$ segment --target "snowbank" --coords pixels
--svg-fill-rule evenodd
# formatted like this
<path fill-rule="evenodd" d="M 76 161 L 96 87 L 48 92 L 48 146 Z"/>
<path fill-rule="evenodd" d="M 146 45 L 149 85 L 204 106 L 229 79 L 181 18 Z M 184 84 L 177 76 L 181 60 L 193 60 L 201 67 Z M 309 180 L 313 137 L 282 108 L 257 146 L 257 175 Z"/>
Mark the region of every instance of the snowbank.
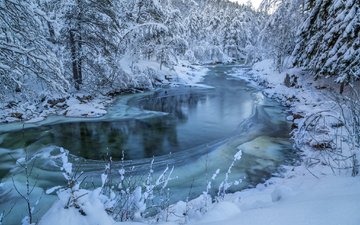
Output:
<path fill-rule="evenodd" d="M 360 214 L 357 212 L 360 207 L 360 179 L 351 177 L 329 176 L 318 179 L 314 177 L 307 172 L 300 169 L 301 172 L 297 171 L 292 173 L 296 177 L 281 179 L 276 179 L 270 180 L 276 184 L 264 186 L 259 184 L 257 188 L 247 190 L 227 196 L 227 200 L 216 206 L 212 209 L 200 220 L 189 224 L 205 224 L 209 225 L 213 224 L 242 225 L 290 225 L 342 225 L 358 225 L 360 221 Z"/>

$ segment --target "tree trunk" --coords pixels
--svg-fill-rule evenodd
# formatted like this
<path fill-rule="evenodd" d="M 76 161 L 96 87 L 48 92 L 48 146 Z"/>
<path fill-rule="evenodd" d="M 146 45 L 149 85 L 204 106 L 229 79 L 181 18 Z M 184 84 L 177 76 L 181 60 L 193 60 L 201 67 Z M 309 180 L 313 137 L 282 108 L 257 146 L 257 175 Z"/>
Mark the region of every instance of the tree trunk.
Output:
<path fill-rule="evenodd" d="M 82 84 L 83 77 L 82 74 L 82 32 L 81 23 L 83 15 L 82 14 L 83 9 L 82 6 L 78 0 L 78 2 L 79 12 L 77 20 L 77 33 L 78 37 L 77 48 L 77 53 L 78 65 L 77 63 L 78 69 L 78 83 L 81 84 Z"/>
<path fill-rule="evenodd" d="M 78 91 L 80 89 L 79 74 L 79 70 L 78 72 L 79 67 L 78 62 L 78 56 L 76 43 L 75 39 L 75 35 L 73 30 L 72 29 L 69 33 L 69 38 L 70 36 L 69 42 L 70 40 L 70 46 L 72 62 L 72 68 L 73 78 L 75 83 L 75 87 Z"/>
<path fill-rule="evenodd" d="M 82 52 L 81 54 L 82 46 L 82 39 L 81 34 L 78 34 L 79 35 L 79 39 L 77 43 L 77 64 L 78 80 L 78 84 L 82 84 L 82 78 L 83 80 L 82 73 Z M 79 32 L 80 33 L 80 29 Z"/>
<path fill-rule="evenodd" d="M 49 34 L 49 38 L 50 36 L 49 40 L 54 44 L 55 44 L 55 32 L 52 24 L 48 21 L 47 23 Z"/>

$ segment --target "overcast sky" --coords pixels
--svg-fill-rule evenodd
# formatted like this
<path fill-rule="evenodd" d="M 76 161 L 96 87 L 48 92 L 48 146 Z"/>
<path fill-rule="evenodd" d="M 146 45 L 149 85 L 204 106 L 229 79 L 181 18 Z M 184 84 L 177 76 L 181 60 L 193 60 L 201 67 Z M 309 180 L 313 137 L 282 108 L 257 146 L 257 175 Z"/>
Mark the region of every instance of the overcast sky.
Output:
<path fill-rule="evenodd" d="M 257 8 L 258 8 L 258 7 L 260 4 L 262 0 L 251 0 L 250 1 L 254 7 Z M 241 3 L 246 4 L 249 0 L 231 0 L 229 1 L 237 2 Z"/>

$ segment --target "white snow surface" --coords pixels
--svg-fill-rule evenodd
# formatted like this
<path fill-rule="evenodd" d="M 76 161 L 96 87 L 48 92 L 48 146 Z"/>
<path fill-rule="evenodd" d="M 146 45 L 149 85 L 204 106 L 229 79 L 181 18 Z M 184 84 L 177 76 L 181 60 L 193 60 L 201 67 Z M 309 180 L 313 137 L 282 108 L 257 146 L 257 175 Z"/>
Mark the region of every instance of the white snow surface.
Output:
<path fill-rule="evenodd" d="M 55 203 L 41 219 L 38 224 L 41 225 L 68 225 L 72 224 L 81 225 L 113 225 L 124 224 L 122 225 L 130 224 L 134 225 L 139 224 L 134 222 L 128 223 L 117 223 L 106 213 L 103 200 L 105 198 L 100 193 L 101 189 L 99 188 L 93 191 L 81 190 L 80 189 L 78 194 L 83 197 L 78 199 L 80 207 L 86 214 L 85 216 L 80 214 L 79 210 L 73 207 L 67 208 L 65 207 L 68 200 L 68 193 L 65 191 L 58 193 L 59 200 Z"/>
<path fill-rule="evenodd" d="M 181 201 L 169 207 L 169 214 L 166 222 L 159 222 L 158 224 L 195 224 L 260 225 L 360 225 L 360 219 L 360 181 L 359 176 L 351 177 L 349 171 L 334 172 L 329 167 L 320 163 L 310 166 L 303 164 L 299 166 L 283 168 L 287 171 L 277 177 L 272 178 L 263 184 L 260 184 L 253 188 L 226 195 L 224 199 L 216 203 L 211 203 L 210 198 L 205 194 L 187 203 Z M 299 113 L 306 118 L 295 119 L 289 116 L 287 120 L 294 120 L 295 124 L 301 125 L 307 117 L 317 111 L 326 110 L 333 106 L 330 101 L 325 98 L 332 90 L 315 89 L 312 79 L 299 78 L 299 88 L 289 88 L 284 85 L 285 73 L 292 73 L 299 74 L 300 70 L 288 70 L 281 73 L 275 72 L 270 61 L 264 61 L 254 65 L 251 77 L 240 77 L 244 79 L 251 80 L 266 87 L 263 94 L 277 99 L 290 107 L 291 112 L 295 114 Z M 87 216 L 83 216 L 74 209 L 64 209 L 64 204 L 61 197 L 41 220 L 40 224 L 64 225 L 73 224 L 83 225 L 108 224 L 143 224 L 154 223 L 154 221 L 127 222 L 123 223 L 115 222 L 105 213 L 104 202 L 98 190 L 92 191 L 80 199 L 83 209 L 87 212 Z M 303 160 L 313 157 L 316 151 L 307 147 L 303 149 Z M 297 138 L 298 130 L 294 130 L 293 136 Z M 296 102 L 288 99 L 296 95 Z"/>
<path fill-rule="evenodd" d="M 360 181 L 358 177 L 354 178 L 350 177 L 332 176 L 321 177 L 320 179 L 314 177 L 307 172 L 298 169 L 296 176 L 292 178 L 273 179 L 269 182 L 276 182 L 266 187 L 259 184 L 257 188 L 247 190 L 227 196 L 226 200 L 220 204 L 215 206 L 201 219 L 189 224 L 201 224 L 254 225 L 326 225 L 358 225 L 360 221 L 360 214 L 357 212 L 360 207 Z"/>

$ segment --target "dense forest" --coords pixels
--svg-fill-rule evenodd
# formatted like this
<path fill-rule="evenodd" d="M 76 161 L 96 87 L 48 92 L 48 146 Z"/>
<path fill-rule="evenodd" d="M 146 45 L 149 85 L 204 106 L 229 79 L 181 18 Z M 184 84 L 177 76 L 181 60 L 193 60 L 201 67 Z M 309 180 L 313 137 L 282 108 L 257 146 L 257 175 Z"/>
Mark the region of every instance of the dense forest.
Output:
<path fill-rule="evenodd" d="M 353 0 L 344 1 L 340 0 L 264 0 L 257 11 L 250 5 L 244 5 L 224 0 L 185 0 L 181 1 L 169 0 L 104 1 L 82 0 L 54 1 L 50 0 L 3 0 L 0 4 L 0 80 L 0 100 L 38 100 L 47 96 L 67 95 L 77 90 L 89 92 L 106 91 L 133 87 L 150 88 L 160 84 L 168 77 L 159 71 L 166 69 L 171 71 L 175 65 L 190 64 L 206 64 L 238 62 L 251 64 L 265 58 L 273 58 L 279 69 L 286 64 L 285 59 L 292 55 L 293 65 L 306 67 L 312 71 L 315 76 L 336 76 L 338 82 L 347 83 L 359 76 L 359 11 L 359 1 Z M 147 66 L 145 62 L 151 62 L 153 66 Z"/>

